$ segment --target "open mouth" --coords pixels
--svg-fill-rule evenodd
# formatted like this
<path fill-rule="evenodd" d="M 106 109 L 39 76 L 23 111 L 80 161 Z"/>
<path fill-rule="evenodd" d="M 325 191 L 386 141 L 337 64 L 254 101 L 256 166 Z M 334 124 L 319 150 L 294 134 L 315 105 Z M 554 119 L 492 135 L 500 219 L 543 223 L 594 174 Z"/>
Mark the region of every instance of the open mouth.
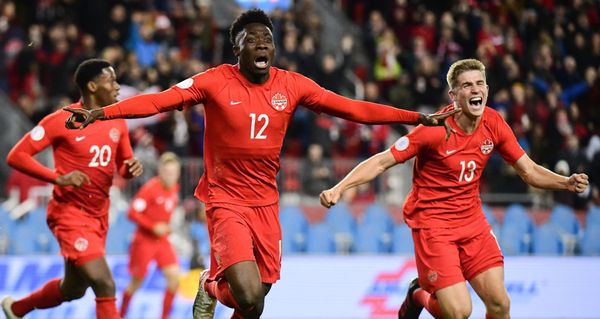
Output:
<path fill-rule="evenodd" d="M 268 66 L 269 59 L 265 56 L 259 56 L 254 60 L 254 64 L 257 68 L 262 69 L 266 69 Z"/>
<path fill-rule="evenodd" d="M 475 106 L 481 106 L 483 103 L 483 98 L 481 97 L 474 97 L 470 99 L 469 100 L 469 104 Z"/>

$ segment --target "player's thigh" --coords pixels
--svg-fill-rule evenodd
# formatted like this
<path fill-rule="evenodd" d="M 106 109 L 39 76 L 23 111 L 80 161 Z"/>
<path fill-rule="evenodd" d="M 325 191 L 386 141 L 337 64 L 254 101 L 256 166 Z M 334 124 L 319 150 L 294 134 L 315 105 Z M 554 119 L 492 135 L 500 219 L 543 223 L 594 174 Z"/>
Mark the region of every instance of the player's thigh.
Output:
<path fill-rule="evenodd" d="M 467 287 L 466 282 L 463 281 L 440 289 L 435 292 L 435 295 L 438 300 L 440 307 L 445 318 L 465 318 L 471 315 L 472 309 L 472 304 L 470 294 Z"/>
<path fill-rule="evenodd" d="M 509 297 L 504 284 L 504 267 L 499 266 L 488 269 L 477 275 L 469 281 L 473 289 L 488 307 L 493 306 L 509 308 Z"/>
<path fill-rule="evenodd" d="M 412 232 L 415 249 L 415 257 L 418 273 L 420 286 L 425 290 L 433 294 L 440 289 L 448 287 L 458 283 L 467 281 L 463 275 L 458 248 L 455 242 L 455 232 L 451 229 L 416 229 Z"/>
<path fill-rule="evenodd" d="M 95 291 L 98 297 L 107 296 L 113 296 L 114 294 L 115 286 L 110 269 L 104 257 L 98 257 L 91 260 L 82 265 L 78 266 L 78 268 L 83 277 L 87 280 Z M 98 289 L 101 291 L 102 295 L 98 296 Z"/>
<path fill-rule="evenodd" d="M 130 248 L 129 257 L 129 262 L 128 269 L 131 276 L 139 279 L 143 279 L 145 277 L 149 264 L 152 260 L 156 252 L 156 247 L 155 247 L 149 243 L 139 239 L 135 239 L 131 244 Z"/>
<path fill-rule="evenodd" d="M 251 226 L 246 213 L 251 208 L 238 206 L 229 206 L 225 207 L 213 207 L 207 210 L 207 215 L 211 245 L 211 256 L 210 279 L 214 280 L 222 275 L 226 269 L 238 263 L 245 261 L 250 261 L 255 262 L 253 236 L 252 235 Z"/>
<path fill-rule="evenodd" d="M 65 264 L 64 275 L 63 279 L 61 283 L 61 291 L 64 297 L 68 300 L 78 299 L 82 297 L 85 293 L 89 285 L 87 278 L 81 274 L 78 268 L 74 263 L 69 261 L 65 258 Z"/>
<path fill-rule="evenodd" d="M 254 253 L 261 277 L 262 283 L 274 283 L 280 278 L 282 249 L 281 244 L 281 229 L 279 221 L 278 204 L 253 208 L 254 212 L 252 220 L 252 231 L 254 246 Z"/>

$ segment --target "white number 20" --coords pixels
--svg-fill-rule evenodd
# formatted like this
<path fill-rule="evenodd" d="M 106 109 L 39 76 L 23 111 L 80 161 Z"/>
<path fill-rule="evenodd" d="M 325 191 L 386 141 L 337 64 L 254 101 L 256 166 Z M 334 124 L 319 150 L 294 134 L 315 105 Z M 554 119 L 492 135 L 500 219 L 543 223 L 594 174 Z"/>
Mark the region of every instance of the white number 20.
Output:
<path fill-rule="evenodd" d="M 89 152 L 93 154 L 93 158 L 88 165 L 90 167 L 100 167 L 98 166 L 106 167 L 109 163 L 111 159 L 111 149 L 108 145 L 104 145 L 100 147 L 97 145 L 91 145 Z"/>
<path fill-rule="evenodd" d="M 268 115 L 264 114 L 259 114 L 258 116 L 254 113 L 250 113 L 249 115 L 251 119 L 251 124 L 250 139 L 265 139 L 268 137 L 265 135 L 263 135 L 264 131 L 268 125 L 269 123 L 269 119 Z M 264 122 L 261 127 L 255 135 L 255 132 L 257 122 Z"/>
<path fill-rule="evenodd" d="M 459 178 L 459 182 L 462 182 L 463 180 L 467 182 L 471 182 L 474 176 L 474 173 L 476 169 L 476 163 L 472 160 L 471 160 L 466 163 L 465 161 L 460 161 L 461 169 L 460 175 Z"/>

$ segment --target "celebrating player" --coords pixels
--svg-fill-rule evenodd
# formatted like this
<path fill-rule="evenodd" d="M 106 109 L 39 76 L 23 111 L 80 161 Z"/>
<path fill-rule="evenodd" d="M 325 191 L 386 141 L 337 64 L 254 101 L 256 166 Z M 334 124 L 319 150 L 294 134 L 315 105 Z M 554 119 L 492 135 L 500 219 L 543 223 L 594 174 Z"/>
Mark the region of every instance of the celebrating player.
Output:
<path fill-rule="evenodd" d="M 453 102 L 446 110 L 457 108 L 463 111 L 447 120 L 456 132 L 448 141 L 444 139 L 444 130 L 419 126 L 407 135 L 399 139 L 390 149 L 375 155 L 361 163 L 333 188 L 322 192 L 320 198 L 322 205 L 329 208 L 336 203 L 345 190 L 370 181 L 394 165 L 416 156 L 413 172 L 413 187 L 404 204 L 404 219 L 412 231 L 419 279 L 411 282 L 407 296 L 398 313 L 399 318 L 417 318 L 424 307 L 436 318 L 467 318 L 472 313 L 471 299 L 465 280 L 469 282 L 486 306 L 486 318 L 509 318 L 509 298 L 504 285 L 503 257 L 491 227 L 483 215 L 479 191 L 479 183 L 482 172 L 493 150 L 497 149 L 506 162 L 512 165 L 526 183 L 539 188 L 582 192 L 588 187 L 588 177 L 584 174 L 576 174 L 566 177 L 554 173 L 535 163 L 525 154 L 508 125 L 496 111 L 486 106 L 488 90 L 484 65 L 478 60 L 468 59 L 455 62 L 448 71 L 447 81 L 450 88 L 449 95 Z"/>
<path fill-rule="evenodd" d="M 133 295 L 142 284 L 149 264 L 152 260 L 156 261 L 158 267 L 166 278 L 167 286 L 163 301 L 162 319 L 168 318 L 173 300 L 178 286 L 179 268 L 175 252 L 168 239 L 171 229 L 169 224 L 171 216 L 177 205 L 179 200 L 178 194 L 179 190 L 180 163 L 178 158 L 174 153 L 166 152 L 159 158 L 158 176 L 151 179 L 140 189 L 133 200 L 128 216 L 138 227 L 131 244 L 129 269 L 132 279 L 123 294 L 123 299 L 120 312 L 121 316 L 125 317 L 130 300 Z"/>
<path fill-rule="evenodd" d="M 47 223 L 59 243 L 65 266 L 64 277 L 47 282 L 43 287 L 26 297 L 15 302 L 10 296 L 2 299 L 2 309 L 8 319 L 21 318 L 32 310 L 55 307 L 65 301 L 69 301 L 83 297 L 87 288 L 91 286 L 96 296 L 96 317 L 104 319 L 119 318 L 115 303 L 115 284 L 105 259 L 105 243 L 108 225 L 109 189 L 112 183 L 115 167 L 126 179 L 142 174 L 142 165 L 133 156 L 126 123 L 122 120 L 101 123 L 84 132 L 67 130 L 64 123 L 71 114 L 67 111 L 59 110 L 43 118 L 8 154 L 7 161 L 10 166 L 34 177 L 55 184 L 52 197 L 48 205 Z M 81 63 L 73 76 L 81 94 L 81 100 L 69 107 L 74 109 L 95 110 L 116 102 L 120 87 L 117 82 L 115 72 L 108 61 L 91 58 Z M 49 146 L 52 146 L 56 169 L 52 170 L 37 162 L 33 156 Z"/>
<path fill-rule="evenodd" d="M 161 93 L 141 95 L 125 100 L 100 111 L 88 111 L 69 108 L 74 114 L 66 124 L 72 128 L 82 128 L 98 119 L 144 117 L 201 103 L 205 104 L 205 171 L 196 190 L 196 196 L 205 203 L 211 246 L 211 269 L 202 274 L 199 290 L 194 306 L 194 318 L 212 318 L 217 298 L 224 305 L 235 308 L 234 318 L 258 318 L 263 311 L 264 299 L 270 288 L 280 277 L 281 253 L 281 232 L 278 214 L 278 197 L 276 177 L 280 165 L 279 156 L 287 127 L 298 105 L 302 105 L 318 113 L 322 112 L 362 123 L 403 123 L 445 126 L 444 120 L 455 111 L 434 115 L 426 115 L 377 104 L 345 98 L 322 88 L 309 79 L 297 73 L 285 71 L 271 66 L 275 52 L 272 22 L 262 10 L 250 10 L 239 16 L 230 28 L 230 38 L 238 65 L 221 65 L 187 79 Z"/>

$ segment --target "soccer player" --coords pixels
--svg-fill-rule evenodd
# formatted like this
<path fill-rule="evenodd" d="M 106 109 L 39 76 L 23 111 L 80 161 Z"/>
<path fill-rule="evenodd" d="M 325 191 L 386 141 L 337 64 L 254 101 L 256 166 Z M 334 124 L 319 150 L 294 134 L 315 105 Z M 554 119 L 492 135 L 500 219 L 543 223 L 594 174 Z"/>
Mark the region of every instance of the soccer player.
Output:
<path fill-rule="evenodd" d="M 67 130 L 64 124 L 70 113 L 61 109 L 45 117 L 15 145 L 8 155 L 7 161 L 10 166 L 34 177 L 55 184 L 51 200 L 48 205 L 47 223 L 57 240 L 64 260 L 64 278 L 51 280 L 38 290 L 26 297 L 16 301 L 9 297 L 2 299 L 2 309 L 8 319 L 21 318 L 32 310 L 55 307 L 62 303 L 83 297 L 88 287 L 92 287 L 96 297 L 96 317 L 104 319 L 119 318 L 115 302 L 115 284 L 105 258 L 105 243 L 108 225 L 109 191 L 116 168 L 124 178 L 139 176 L 142 172 L 142 165 L 134 158 L 125 121 L 103 122 L 84 132 Z M 73 76 L 81 94 L 81 101 L 71 104 L 71 108 L 90 110 L 99 109 L 117 101 L 119 87 L 113 67 L 105 60 L 91 59 L 81 63 Z M 48 146 L 52 147 L 56 169 L 52 170 L 37 162 L 33 156 Z"/>
<path fill-rule="evenodd" d="M 131 244 L 129 270 L 132 279 L 123 294 L 123 299 L 120 312 L 121 316 L 125 317 L 130 300 L 133 295 L 142 284 L 149 264 L 152 260 L 156 261 L 158 267 L 166 278 L 167 286 L 163 301 L 162 319 L 168 318 L 173 300 L 178 286 L 179 270 L 177 258 L 174 250 L 168 239 L 171 229 L 169 223 L 173 212 L 177 206 L 179 199 L 178 194 L 179 190 L 180 162 L 175 153 L 167 152 L 160 156 L 158 168 L 158 176 L 151 179 L 143 185 L 133 200 L 127 216 L 138 226 Z"/>
<path fill-rule="evenodd" d="M 238 65 L 221 65 L 187 79 L 163 92 L 136 96 L 100 110 L 66 109 L 74 113 L 67 123 L 70 128 L 82 128 L 98 119 L 144 117 L 201 103 L 205 104 L 205 171 L 194 194 L 206 204 L 207 223 L 211 244 L 211 257 L 210 270 L 202 273 L 199 292 L 194 305 L 194 318 L 212 318 L 217 298 L 224 305 L 235 308 L 234 318 L 258 318 L 263 311 L 264 299 L 270 288 L 280 277 L 281 253 L 281 232 L 278 214 L 278 197 L 276 177 L 280 165 L 279 156 L 286 130 L 293 114 L 299 104 L 318 113 L 322 112 L 362 123 L 404 123 L 446 126 L 444 121 L 453 111 L 435 115 L 426 115 L 377 104 L 345 98 L 326 90 L 300 74 L 272 67 L 275 51 L 272 22 L 263 11 L 254 9 L 241 14 L 230 27 L 230 38 Z"/>
<path fill-rule="evenodd" d="M 474 59 L 456 61 L 447 72 L 449 96 L 453 102 L 446 110 L 457 108 L 463 110 L 447 120 L 456 131 L 447 142 L 444 138 L 444 130 L 419 126 L 407 135 L 398 139 L 394 145 L 387 150 L 375 155 L 361 163 L 334 187 L 321 193 L 320 198 L 322 205 L 328 208 L 335 204 L 345 190 L 370 181 L 394 165 L 416 156 L 413 172 L 413 188 L 407 197 L 403 208 L 405 221 L 412 230 L 418 274 L 418 280 L 411 282 L 407 296 L 398 313 L 398 318 L 417 318 L 424 306 L 435 318 L 468 318 L 472 311 L 471 300 L 465 280 L 469 282 L 486 306 L 486 318 L 509 318 L 509 298 L 504 285 L 503 257 L 491 227 L 483 215 L 479 191 L 479 183 L 482 172 L 493 150 L 497 149 L 506 162 L 512 165 L 526 183 L 539 188 L 570 191 L 580 193 L 588 187 L 588 177 L 584 174 L 574 174 L 569 177 L 558 175 L 533 162 L 519 145 L 509 126 L 495 110 L 485 106 L 488 96 L 488 89 L 484 64 Z"/>

